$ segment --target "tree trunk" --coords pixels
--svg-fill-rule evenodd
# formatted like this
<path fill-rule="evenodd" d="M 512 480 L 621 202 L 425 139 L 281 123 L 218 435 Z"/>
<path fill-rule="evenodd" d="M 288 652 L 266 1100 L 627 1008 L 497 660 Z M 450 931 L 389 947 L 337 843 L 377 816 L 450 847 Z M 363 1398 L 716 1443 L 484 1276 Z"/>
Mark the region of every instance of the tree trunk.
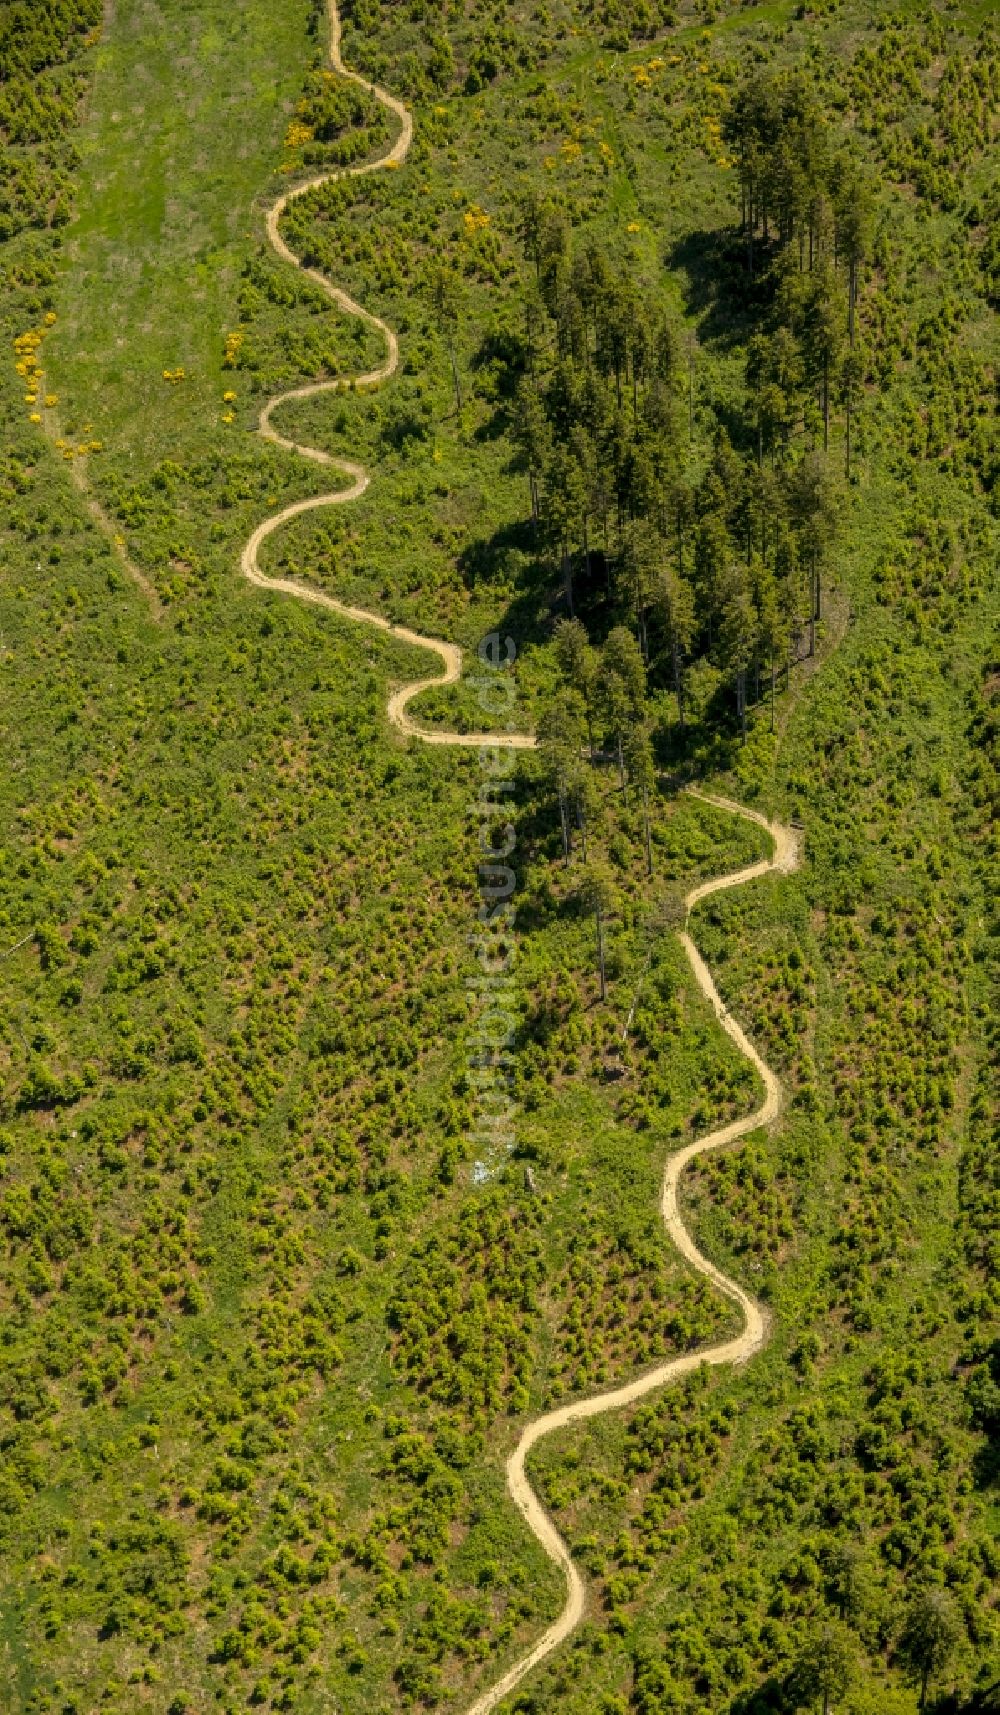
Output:
<path fill-rule="evenodd" d="M 559 789 L 559 804 L 562 840 L 565 866 L 569 867 L 570 855 L 570 841 L 566 800 L 564 791 Z"/>
<path fill-rule="evenodd" d="M 596 915 L 600 984 L 600 997 L 602 1001 L 606 1000 L 606 981 L 604 935 L 602 913 L 598 907 Z"/>
<path fill-rule="evenodd" d="M 775 706 L 776 672 L 775 656 L 772 649 L 770 665 L 770 730 L 773 735 L 775 731 Z"/>
<path fill-rule="evenodd" d="M 653 877 L 653 861 L 651 839 L 651 830 L 648 801 L 648 789 L 644 784 L 643 789 L 643 802 L 645 833 L 645 841 L 647 864 L 647 870 L 649 877 Z"/>
<path fill-rule="evenodd" d="M 828 355 L 824 354 L 823 383 L 824 445 L 824 452 L 828 451 L 829 445 L 829 362 Z"/>
<path fill-rule="evenodd" d="M 568 609 L 570 617 L 574 617 L 573 590 L 571 557 L 564 544 L 563 553 L 563 577 Z"/>
<path fill-rule="evenodd" d="M 672 636 L 672 652 L 674 683 L 678 704 L 680 731 L 685 732 L 685 723 L 683 699 L 683 686 L 680 662 L 680 653 L 675 636 Z"/>
<path fill-rule="evenodd" d="M 462 408 L 462 399 L 457 358 L 453 341 L 449 340 L 448 346 L 453 376 L 456 398 L 456 405 L 457 411 L 460 415 Z"/>
<path fill-rule="evenodd" d="M 617 736 L 617 751 L 620 781 L 620 785 L 623 795 L 627 802 L 625 769 L 624 764 L 622 736 L 620 732 Z"/>
<path fill-rule="evenodd" d="M 852 256 L 849 267 L 849 342 L 852 350 L 855 344 L 855 318 L 857 275 L 857 260 Z"/>
<path fill-rule="evenodd" d="M 577 808 L 577 818 L 581 836 L 582 854 L 584 864 L 588 862 L 587 850 L 586 821 L 581 804 L 578 801 Z"/>

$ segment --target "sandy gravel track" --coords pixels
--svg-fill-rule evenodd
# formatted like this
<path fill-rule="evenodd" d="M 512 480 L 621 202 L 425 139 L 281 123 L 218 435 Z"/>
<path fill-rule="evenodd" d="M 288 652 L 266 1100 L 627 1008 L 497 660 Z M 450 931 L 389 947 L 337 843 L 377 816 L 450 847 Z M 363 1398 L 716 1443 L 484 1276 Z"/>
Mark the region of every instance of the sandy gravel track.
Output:
<path fill-rule="evenodd" d="M 723 1028 L 754 1067 L 764 1087 L 764 1100 L 756 1110 L 694 1141 L 668 1158 L 662 1187 L 661 1210 L 669 1236 L 686 1260 L 741 1310 L 743 1329 L 728 1341 L 674 1358 L 614 1389 L 571 1402 L 526 1425 L 507 1463 L 507 1489 L 531 1531 L 564 1575 L 567 1599 L 559 1616 L 533 1646 L 466 1710 L 465 1715 L 488 1715 L 542 1661 L 570 1636 L 584 1615 L 587 1589 L 566 1545 L 530 1484 L 526 1469 L 527 1454 L 544 1437 L 572 1423 L 624 1408 L 702 1365 L 744 1364 L 760 1350 L 768 1335 L 764 1313 L 756 1301 L 699 1251 L 681 1217 L 677 1195 L 681 1176 L 690 1161 L 775 1121 L 782 1110 L 781 1084 L 722 1001 L 687 927 L 677 933 L 697 984 Z M 253 585 L 318 606 L 436 654 L 441 662 L 441 672 L 401 686 L 388 700 L 388 718 L 398 731 L 427 743 L 454 746 L 501 745 L 526 749 L 536 746 L 534 736 L 521 733 L 463 733 L 422 728 L 406 713 L 409 702 L 425 688 L 457 682 L 462 671 L 462 652 L 455 644 L 425 636 L 299 581 L 265 576 L 258 564 L 261 543 L 290 520 L 309 511 L 350 502 L 365 493 L 370 478 L 363 466 L 287 439 L 273 427 L 272 416 L 282 404 L 336 390 L 344 383 L 331 380 L 297 388 L 271 399 L 261 412 L 259 430 L 271 442 L 341 473 L 348 481 L 341 489 L 291 504 L 267 518 L 252 534 L 242 552 L 240 569 Z M 412 119 L 404 104 L 344 65 L 340 48 L 340 20 L 334 0 L 328 0 L 333 68 L 378 98 L 401 121 L 397 141 L 383 157 L 359 167 L 323 175 L 284 193 L 267 212 L 267 231 L 275 251 L 294 268 L 302 266 L 279 234 L 281 216 L 292 200 L 341 176 L 358 176 L 403 163 L 412 139 Z M 752 820 L 766 829 L 774 843 L 772 855 L 738 871 L 698 884 L 685 898 L 686 915 L 712 893 L 749 883 L 772 872 L 789 873 L 798 863 L 798 844 L 793 831 L 731 800 L 692 789 L 698 797 L 720 809 Z M 381 367 L 356 379 L 361 385 L 376 386 L 390 377 L 398 366 L 398 342 L 391 328 L 314 270 L 305 270 L 342 311 L 359 317 L 384 336 L 387 357 Z"/>
<path fill-rule="evenodd" d="M 678 1186 L 685 1168 L 697 1156 L 735 1141 L 751 1131 L 774 1122 L 782 1111 L 783 1095 L 779 1081 L 722 1002 L 705 963 L 686 928 L 677 933 L 700 990 L 710 1002 L 721 1025 L 753 1065 L 764 1086 L 764 1100 L 756 1110 L 692 1142 L 668 1158 L 662 1190 L 661 1211 L 670 1238 L 689 1263 L 741 1309 L 744 1327 L 737 1336 L 720 1344 L 690 1352 L 646 1372 L 623 1386 L 569 1403 L 527 1424 L 507 1463 L 507 1488 L 529 1527 L 566 1579 L 566 1602 L 557 1619 L 529 1651 L 465 1711 L 465 1715 L 489 1715 L 532 1669 L 569 1637 L 584 1616 L 586 1587 L 565 1543 L 530 1484 L 524 1464 L 532 1448 L 546 1436 L 570 1424 L 628 1406 L 704 1364 L 713 1366 L 745 1363 L 766 1343 L 766 1318 L 758 1303 L 700 1252 L 682 1220 L 678 1204 Z M 774 843 L 773 855 L 743 869 L 699 884 L 685 898 L 686 913 L 712 893 L 748 883 L 771 872 L 788 873 L 797 866 L 799 851 L 794 831 L 730 800 L 694 790 L 694 795 L 719 808 L 749 818 L 767 829 Z"/>
<path fill-rule="evenodd" d="M 352 502 L 364 493 L 371 479 L 363 466 L 286 438 L 273 425 L 272 416 L 284 404 L 343 388 L 342 379 L 303 385 L 273 398 L 264 406 L 259 419 L 259 432 L 274 444 L 339 472 L 349 480 L 345 487 L 289 505 L 272 515 L 256 528 L 241 553 L 241 568 L 245 577 L 258 587 L 291 596 L 326 609 L 352 621 L 372 626 L 408 644 L 428 650 L 441 659 L 442 672 L 405 684 L 392 694 L 387 707 L 388 720 L 403 734 L 434 744 L 476 747 L 486 744 L 522 749 L 534 748 L 534 736 L 520 733 L 461 733 L 420 727 L 407 712 L 407 706 L 422 690 L 459 681 L 463 654 L 458 645 L 429 637 L 391 622 L 375 612 L 346 604 L 314 587 L 292 580 L 268 577 L 260 570 L 258 555 L 262 542 L 292 519 L 307 512 Z M 328 0 L 331 64 L 338 73 L 373 94 L 401 123 L 396 141 L 384 155 L 358 167 L 322 174 L 292 188 L 273 203 L 266 216 L 267 235 L 280 258 L 310 276 L 341 311 L 359 318 L 381 334 L 386 344 L 386 359 L 380 367 L 356 378 L 355 385 L 373 388 L 393 376 L 399 364 L 398 338 L 388 324 L 362 307 L 318 270 L 303 268 L 280 234 L 280 220 L 289 203 L 322 185 L 344 177 L 359 177 L 382 169 L 398 167 L 405 159 L 412 141 L 412 115 L 402 102 L 344 65 L 341 53 L 341 24 L 335 0 Z"/>

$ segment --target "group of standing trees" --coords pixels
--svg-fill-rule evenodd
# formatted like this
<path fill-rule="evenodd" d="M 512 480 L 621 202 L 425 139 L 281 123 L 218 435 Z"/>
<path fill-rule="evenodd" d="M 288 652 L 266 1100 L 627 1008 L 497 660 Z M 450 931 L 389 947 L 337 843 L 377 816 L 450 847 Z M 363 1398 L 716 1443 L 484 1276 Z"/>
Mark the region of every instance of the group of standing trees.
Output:
<path fill-rule="evenodd" d="M 654 772 L 648 692 L 672 693 L 679 742 L 719 690 L 726 696 L 744 741 L 749 707 L 764 703 L 774 731 L 777 690 L 795 662 L 814 651 L 836 518 L 836 486 L 828 457 L 833 409 L 844 407 L 846 468 L 850 476 L 852 425 L 865 376 L 857 313 L 861 272 L 871 246 L 873 200 L 869 182 L 851 154 L 837 149 L 815 100 L 796 76 L 755 73 L 735 93 L 724 131 L 740 172 L 740 235 L 729 275 L 734 301 L 719 306 L 742 334 L 745 393 L 739 408 L 720 397 L 712 424 L 705 399 L 695 404 L 695 338 L 680 329 L 648 290 L 593 237 L 573 241 L 564 212 L 532 191 L 520 205 L 520 235 L 527 264 L 521 373 L 509 426 L 528 480 L 532 525 L 560 578 L 565 617 L 556 626 L 560 681 L 539 728 L 547 776 L 558 804 L 565 862 L 579 840 L 601 944 L 605 896 L 586 852 L 594 789 L 588 757 L 608 755 L 643 807 L 647 865 L 653 868 L 648 806 Z"/>
<path fill-rule="evenodd" d="M 919 1710 L 924 1711 L 932 1679 L 944 1669 L 955 1648 L 958 1631 L 958 1617 L 953 1602 L 943 1587 L 935 1584 L 917 1584 L 903 1613 L 893 1655 L 896 1664 L 918 1689 Z M 786 1685 L 793 1708 L 822 1710 L 822 1715 L 830 1715 L 855 1682 L 858 1671 L 859 1649 L 852 1631 L 845 1622 L 842 1603 L 840 1620 L 818 1624 L 800 1651 Z"/>
<path fill-rule="evenodd" d="M 834 520 L 831 489 L 822 455 L 812 451 L 797 459 L 738 453 L 720 425 L 706 466 L 697 481 L 688 477 L 690 422 L 683 421 L 684 366 L 677 333 L 593 242 L 573 253 L 561 218 L 531 200 L 524 213 L 525 240 L 537 274 L 526 298 L 527 372 L 520 385 L 512 427 L 529 480 L 532 515 L 540 537 L 560 568 L 567 613 L 573 617 L 580 598 L 629 624 L 651 683 L 674 689 L 681 730 L 687 718 L 687 668 L 704 657 L 730 681 L 743 730 L 751 685 L 758 691 L 765 674 L 772 690 L 805 639 L 812 650 L 821 609 L 821 578 Z M 771 355 L 754 349 L 752 359 L 768 366 Z"/>
<path fill-rule="evenodd" d="M 609 872 L 588 853 L 588 830 L 599 805 L 591 764 L 599 731 L 610 735 L 623 795 L 630 781 L 641 802 L 647 867 L 653 873 L 650 797 L 655 778 L 650 721 L 646 709 L 647 669 L 634 635 L 622 625 L 613 628 L 600 651 L 592 645 L 580 620 L 564 618 L 557 622 L 555 638 L 562 683 L 558 693 L 551 699 L 540 724 L 539 740 L 546 777 L 558 802 L 564 862 L 569 865 L 578 833 L 584 866 L 576 892 L 582 906 L 595 915 L 601 999 L 606 998 L 605 919 L 613 907 L 615 888 Z"/>
<path fill-rule="evenodd" d="M 873 244 L 874 200 L 869 179 L 852 153 L 831 148 L 830 130 L 815 99 L 800 76 L 757 73 L 741 85 L 726 116 L 722 134 L 737 160 L 741 193 L 741 228 L 749 277 L 765 268 L 773 295 L 772 328 L 752 341 L 747 366 L 749 404 L 757 428 L 759 455 L 785 445 L 792 425 L 801 415 L 807 428 L 817 433 L 816 412 L 821 414 L 824 451 L 829 447 L 831 409 L 835 396 L 842 403 L 845 417 L 845 465 L 850 475 L 852 422 L 865 374 L 857 345 L 857 309 L 860 272 Z"/>
<path fill-rule="evenodd" d="M 813 653 L 836 514 L 836 491 L 828 457 L 832 407 L 844 404 L 849 475 L 852 423 L 865 369 L 857 341 L 859 279 L 871 242 L 873 194 L 853 156 L 833 149 L 824 116 L 798 77 L 755 73 L 736 93 L 726 121 L 726 136 L 739 166 L 742 235 L 756 318 L 744 340 L 745 397 L 742 412 L 719 408 L 708 443 L 702 409 L 695 426 L 694 343 L 593 237 L 574 244 L 564 214 L 532 191 L 521 204 L 520 231 L 529 273 L 524 296 L 524 365 L 510 425 L 528 481 L 533 528 L 559 571 L 567 618 L 582 614 L 574 665 L 545 724 L 549 745 L 569 757 L 568 738 L 585 724 L 592 752 L 610 739 L 621 774 L 642 790 L 649 736 L 641 694 L 628 720 L 616 689 L 629 675 L 602 671 L 592 696 L 578 666 L 593 631 L 618 658 L 628 638 L 645 686 L 674 692 L 678 734 L 689 724 L 691 670 L 703 663 L 713 670 L 701 683 L 726 686 L 744 740 L 749 705 L 766 697 L 774 730 L 776 689 L 804 652 Z M 585 824 L 583 775 L 570 768 L 558 787 L 565 853 Z"/>

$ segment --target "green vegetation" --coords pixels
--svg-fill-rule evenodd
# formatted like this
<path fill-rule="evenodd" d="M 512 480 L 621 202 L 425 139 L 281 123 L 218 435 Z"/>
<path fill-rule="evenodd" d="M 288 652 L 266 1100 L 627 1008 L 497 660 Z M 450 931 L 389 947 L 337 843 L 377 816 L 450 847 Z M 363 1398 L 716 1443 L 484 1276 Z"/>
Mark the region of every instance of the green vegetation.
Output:
<path fill-rule="evenodd" d="M 657 1210 L 667 1152 L 754 1103 L 754 1077 L 696 993 L 670 927 L 692 882 L 759 858 L 764 834 L 676 790 L 698 777 L 805 826 L 803 869 L 707 902 L 692 926 L 723 994 L 790 1091 L 783 1124 L 691 1169 L 685 1204 L 700 1245 L 768 1305 L 772 1341 L 746 1372 L 698 1372 L 662 1397 L 542 1443 L 530 1469 L 594 1591 L 586 1625 L 507 1702 L 512 1714 L 987 1711 L 1000 1675 L 996 1496 L 1000 1385 L 997 1222 L 1000 711 L 996 377 L 998 42 L 987 6 L 646 4 L 356 5 L 345 16 L 345 58 L 414 103 L 415 143 L 402 169 L 326 185 L 289 206 L 285 242 L 399 330 L 402 368 L 387 387 L 286 405 L 278 428 L 373 470 L 360 502 L 301 518 L 266 543 L 263 563 L 470 648 L 493 626 L 517 638 L 515 722 L 541 733 L 503 815 L 516 831 L 517 1151 L 484 1161 L 470 1143 L 471 952 L 479 855 L 477 755 L 401 743 L 384 718 L 390 688 L 427 670 L 425 653 L 244 584 L 239 548 L 275 507 L 318 491 L 321 474 L 253 433 L 275 390 L 374 367 L 381 345 L 266 245 L 262 211 L 290 182 L 382 152 L 394 122 L 325 68 L 322 7 L 118 0 L 101 38 L 102 8 L 65 1 L 8 7 L 0 21 L 1 641 L 6 749 L 0 843 L 0 1611 L 5 1707 L 42 1712 L 463 1709 L 557 1612 L 561 1582 L 505 1497 L 503 1462 L 529 1416 L 728 1333 L 732 1309 L 670 1249 Z M 483 714 L 469 682 L 418 699 L 422 721 L 479 730 Z"/>

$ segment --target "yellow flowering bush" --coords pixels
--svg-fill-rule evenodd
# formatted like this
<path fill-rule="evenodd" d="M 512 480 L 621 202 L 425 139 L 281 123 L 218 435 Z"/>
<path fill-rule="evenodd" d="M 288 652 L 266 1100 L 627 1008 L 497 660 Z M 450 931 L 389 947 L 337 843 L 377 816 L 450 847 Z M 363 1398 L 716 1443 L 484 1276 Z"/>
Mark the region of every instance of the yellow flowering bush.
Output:
<path fill-rule="evenodd" d="M 241 355 L 245 342 L 245 336 L 242 331 L 238 330 L 230 333 L 226 336 L 223 360 L 223 369 L 234 369 L 239 367 Z"/>
<path fill-rule="evenodd" d="M 465 211 L 463 218 L 463 226 L 466 236 L 471 237 L 490 226 L 490 217 L 478 204 L 474 203 Z"/>
<path fill-rule="evenodd" d="M 297 119 L 289 123 L 284 140 L 284 147 L 289 150 L 294 150 L 302 147 L 313 140 L 315 133 L 313 127 Z"/>

